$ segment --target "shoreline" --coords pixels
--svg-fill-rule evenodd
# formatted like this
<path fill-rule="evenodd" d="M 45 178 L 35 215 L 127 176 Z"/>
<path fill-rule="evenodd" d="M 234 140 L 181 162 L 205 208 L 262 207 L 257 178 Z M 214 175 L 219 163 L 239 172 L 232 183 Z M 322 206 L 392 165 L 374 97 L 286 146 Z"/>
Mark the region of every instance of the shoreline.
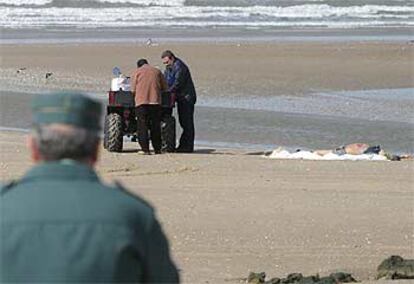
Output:
<path fill-rule="evenodd" d="M 257 151 L 257 153 L 261 153 L 265 154 L 270 152 L 274 145 L 250 144 L 232 143 L 228 142 L 214 141 L 199 141 L 195 141 L 196 150 L 201 152 L 205 150 L 205 149 L 209 149 L 214 148 L 218 150 L 231 151 Z M 30 133 L 30 128 L 22 128 L 6 127 L 0 126 L 0 133 L 7 133 L 26 134 Z M 123 142 L 130 145 L 130 140 L 125 138 Z M 140 146 L 136 143 L 135 143 L 137 150 Z"/>
<path fill-rule="evenodd" d="M 279 106 L 280 110 L 246 109 L 235 107 L 229 108 L 224 105 L 205 106 L 201 102 L 196 106 L 195 117 L 196 139 L 195 143 L 197 148 L 210 147 L 270 151 L 280 147 L 292 152 L 298 150 L 334 149 L 342 145 L 354 143 L 367 143 L 371 145 L 378 145 L 387 152 L 399 155 L 410 154 L 414 153 L 414 148 L 411 142 L 413 138 L 414 124 L 410 119 L 410 111 L 404 115 L 403 110 L 410 110 L 414 103 L 414 100 L 405 100 L 403 95 L 397 102 L 377 99 L 374 104 L 359 105 L 365 96 L 355 98 L 356 103 L 351 103 L 353 96 L 345 97 L 343 103 L 348 102 L 348 110 L 342 107 L 331 110 L 330 102 L 325 100 L 327 96 L 322 96 L 323 100 L 321 98 L 289 99 L 290 104 L 298 109 L 287 108 L 291 112 L 284 112 L 279 100 L 275 99 Z M 0 117 L 0 127 L 26 129 L 30 129 L 30 102 L 33 95 L 25 93 L 9 93 L 0 91 L 0 100 L 4 107 Z M 332 94 L 333 106 L 341 104 L 339 98 Z M 106 98 L 93 96 L 105 105 Z M 322 109 L 317 108 L 311 113 L 312 105 L 318 106 L 323 105 Z M 306 113 L 301 111 L 300 104 L 309 109 Z M 369 114 L 369 110 L 375 106 L 377 113 Z M 179 137 L 181 130 L 177 123 L 177 137 Z M 383 114 L 378 113 L 381 109 L 388 110 Z M 177 114 L 175 109 L 173 113 L 177 121 Z M 405 119 L 398 122 L 398 116 Z M 365 111 L 373 118 L 366 117 Z M 342 111 L 342 114 L 334 114 L 338 111 Z M 254 99 L 251 99 L 250 104 L 254 104 Z M 359 112 L 361 117 L 354 117 Z"/>
<path fill-rule="evenodd" d="M 382 146 L 386 150 L 400 154 L 413 152 L 412 138 L 414 101 L 409 94 L 414 88 L 414 74 L 411 60 L 414 56 L 414 44 L 403 43 L 350 42 L 340 43 L 302 42 L 298 43 L 251 43 L 247 44 L 225 43 L 196 44 L 176 43 L 148 46 L 141 44 L 20 45 L 1 46 L 2 58 L 0 82 L 2 89 L 17 90 L 21 93 L 25 92 L 75 90 L 98 95 L 99 99 L 105 101 L 112 77 L 111 71 L 114 66 L 119 66 L 126 75 L 131 73 L 137 58 L 145 57 L 152 64 L 162 69 L 160 55 L 163 50 L 171 49 L 189 65 L 198 94 L 196 113 L 197 140 L 244 145 L 269 145 L 307 149 L 331 149 L 341 145 L 359 142 Z M 1 96 L 2 121 L 6 120 L 5 113 L 12 113 L 9 119 L 24 119 L 19 114 L 27 112 L 28 96 Z M 49 79 L 44 78 L 47 72 L 54 73 Z M 2 124 L 14 128 L 15 124 Z M 21 67 L 27 68 L 21 72 L 17 72 Z"/>
<path fill-rule="evenodd" d="M 36 44 L 81 44 L 88 43 L 103 44 L 107 43 L 118 44 L 126 43 L 145 44 L 150 37 L 158 44 L 179 43 L 183 44 L 210 43 L 257 43 L 298 42 L 352 42 L 356 41 L 399 42 L 409 42 L 413 40 L 413 27 L 384 27 L 339 29 L 335 28 L 288 28 L 268 28 L 264 27 L 256 28 L 229 27 L 183 28 L 174 27 L 169 29 L 165 28 L 138 27 L 132 28 L 123 27 L 119 28 L 86 28 L 78 30 L 67 28 L 57 28 L 21 29 L 3 28 L 0 45 L 23 44 L 27 45 Z"/>

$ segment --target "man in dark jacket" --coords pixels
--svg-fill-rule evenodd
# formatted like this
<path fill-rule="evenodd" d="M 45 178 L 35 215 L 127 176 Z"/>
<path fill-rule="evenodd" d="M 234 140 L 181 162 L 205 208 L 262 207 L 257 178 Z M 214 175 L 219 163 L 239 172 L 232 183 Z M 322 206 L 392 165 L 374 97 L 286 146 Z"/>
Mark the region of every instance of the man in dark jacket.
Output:
<path fill-rule="evenodd" d="M 183 130 L 179 143 L 179 146 L 176 150 L 177 152 L 190 153 L 194 151 L 194 140 L 195 136 L 194 121 L 194 106 L 196 102 L 196 92 L 189 68 L 187 66 L 182 60 L 176 57 L 170 50 L 167 50 L 162 53 L 161 57 L 164 65 L 166 65 L 166 69 L 164 75 L 167 81 L 169 87 L 169 91 L 176 96 L 177 106 L 177 110 L 179 118 L 179 122 Z"/>
<path fill-rule="evenodd" d="M 128 282 L 128 283 L 161 282 L 175 283 L 179 281 L 177 271 L 170 257 L 168 243 L 150 205 L 138 197 L 130 195 L 119 185 L 109 186 L 102 183 L 93 169 L 98 157 L 100 138 L 101 104 L 81 94 L 40 95 L 33 103 L 34 128 L 29 140 L 31 155 L 35 165 L 23 178 L 0 188 L 0 283 L 22 282 L 31 283 L 84 283 L 88 282 L 99 283 Z"/>

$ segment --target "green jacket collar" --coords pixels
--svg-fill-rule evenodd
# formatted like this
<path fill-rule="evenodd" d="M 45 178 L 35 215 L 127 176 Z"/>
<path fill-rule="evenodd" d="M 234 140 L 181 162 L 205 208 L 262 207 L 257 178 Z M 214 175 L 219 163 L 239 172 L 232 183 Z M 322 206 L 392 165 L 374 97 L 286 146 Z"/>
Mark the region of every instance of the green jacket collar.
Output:
<path fill-rule="evenodd" d="M 73 160 L 66 159 L 64 160 L 49 162 L 44 162 L 37 165 L 27 172 L 25 176 L 21 180 L 22 182 L 28 180 L 40 178 L 55 179 L 71 179 L 76 180 L 83 179 L 94 180 L 98 180 L 98 177 L 95 172 L 92 168 L 84 164 L 77 162 Z"/>

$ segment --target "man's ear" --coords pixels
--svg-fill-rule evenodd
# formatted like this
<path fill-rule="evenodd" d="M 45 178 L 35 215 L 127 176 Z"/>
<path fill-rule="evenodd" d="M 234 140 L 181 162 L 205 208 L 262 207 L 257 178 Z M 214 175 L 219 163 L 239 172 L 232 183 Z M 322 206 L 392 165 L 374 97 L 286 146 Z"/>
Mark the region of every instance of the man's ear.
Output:
<path fill-rule="evenodd" d="M 42 160 L 40 152 L 38 148 L 38 146 L 33 136 L 31 135 L 29 135 L 27 139 L 27 146 L 30 151 L 31 158 L 33 162 L 39 162 Z"/>

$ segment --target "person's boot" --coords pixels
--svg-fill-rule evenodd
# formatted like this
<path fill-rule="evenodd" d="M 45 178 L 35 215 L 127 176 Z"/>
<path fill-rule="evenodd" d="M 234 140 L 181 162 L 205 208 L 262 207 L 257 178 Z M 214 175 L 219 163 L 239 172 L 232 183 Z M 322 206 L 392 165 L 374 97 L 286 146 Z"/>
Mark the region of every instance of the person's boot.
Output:
<path fill-rule="evenodd" d="M 141 155 L 149 155 L 151 154 L 149 148 L 150 147 L 142 147 L 141 145 L 141 150 L 138 151 L 138 154 Z"/>
<path fill-rule="evenodd" d="M 150 155 L 151 154 L 149 150 L 148 151 L 140 150 L 137 152 L 139 155 Z"/>
<path fill-rule="evenodd" d="M 176 148 L 175 152 L 180 153 L 193 153 L 194 151 L 194 149 L 190 148 L 189 148 L 180 147 Z"/>

